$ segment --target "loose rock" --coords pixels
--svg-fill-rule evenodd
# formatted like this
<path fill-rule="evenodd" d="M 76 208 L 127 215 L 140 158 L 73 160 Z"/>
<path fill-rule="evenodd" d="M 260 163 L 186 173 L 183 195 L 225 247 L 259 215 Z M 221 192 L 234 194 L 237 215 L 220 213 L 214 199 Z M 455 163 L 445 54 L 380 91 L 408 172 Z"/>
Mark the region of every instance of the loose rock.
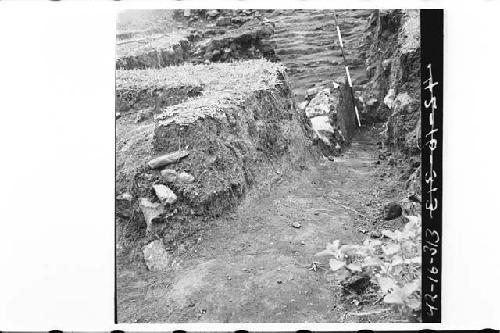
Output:
<path fill-rule="evenodd" d="M 147 266 L 150 271 L 159 271 L 164 270 L 169 267 L 170 261 L 169 255 L 166 251 L 161 241 L 157 240 L 150 243 L 143 248 L 143 253 L 145 261 Z"/>
<path fill-rule="evenodd" d="M 124 193 L 123 193 L 118 196 L 117 197 L 118 200 L 125 200 L 129 202 L 132 201 L 133 198 L 131 194 L 127 192 L 126 192 Z"/>
<path fill-rule="evenodd" d="M 173 191 L 169 188 L 166 186 L 162 184 L 156 184 L 152 186 L 154 190 L 156 195 L 162 204 L 172 204 L 176 202 L 177 201 L 177 197 Z"/>
<path fill-rule="evenodd" d="M 308 104 L 307 100 L 302 102 L 298 104 L 298 109 L 302 111 L 306 109 L 306 107 Z"/>
<path fill-rule="evenodd" d="M 330 112 L 330 105 L 329 101 L 330 93 L 330 89 L 327 88 L 322 90 L 313 97 L 305 109 L 306 116 L 309 118 L 326 115 Z"/>
<path fill-rule="evenodd" d="M 219 15 L 219 11 L 215 9 L 214 10 L 210 10 L 207 12 L 207 16 L 214 18 L 215 17 Z"/>
<path fill-rule="evenodd" d="M 295 228 L 300 228 L 301 226 L 302 225 L 298 222 L 295 222 L 291 225 Z"/>
<path fill-rule="evenodd" d="M 316 87 L 315 87 L 308 89 L 306 92 L 306 97 L 311 97 L 317 94 L 319 89 Z"/>
<path fill-rule="evenodd" d="M 139 201 L 139 207 L 143 214 L 146 222 L 147 230 L 150 231 L 154 220 L 158 218 L 165 212 L 164 207 L 161 203 L 152 203 L 149 199 L 145 198 L 141 198 Z"/>
<path fill-rule="evenodd" d="M 160 172 L 160 173 L 164 179 L 168 182 L 175 182 L 178 176 L 176 171 L 172 169 L 165 169 Z"/>
<path fill-rule="evenodd" d="M 392 107 L 392 105 L 394 101 L 395 97 L 395 90 L 393 89 L 389 89 L 388 93 L 384 98 L 384 103 L 390 110 Z"/>
<path fill-rule="evenodd" d="M 362 294 L 368 287 L 371 283 L 370 278 L 370 276 L 366 274 L 361 274 L 363 275 L 354 275 L 346 280 L 347 281 L 342 281 L 341 284 L 345 289 L 351 290 L 358 294 Z"/>
<path fill-rule="evenodd" d="M 156 158 L 148 162 L 148 166 L 153 169 L 156 169 L 177 162 L 183 158 L 189 155 L 189 152 L 184 150 L 180 150 L 175 152 L 174 152 L 163 155 Z"/>
<path fill-rule="evenodd" d="M 387 204 L 384 207 L 384 219 L 387 220 L 391 220 L 396 218 L 402 215 L 402 207 L 398 203 L 392 202 Z"/>
<path fill-rule="evenodd" d="M 182 172 L 177 175 L 177 180 L 182 183 L 186 183 L 186 184 L 194 182 L 195 178 L 191 174 L 184 172 Z"/>
<path fill-rule="evenodd" d="M 216 22 L 216 26 L 227 26 L 231 24 L 231 18 L 229 17 L 220 16 L 222 17 L 217 18 Z"/>

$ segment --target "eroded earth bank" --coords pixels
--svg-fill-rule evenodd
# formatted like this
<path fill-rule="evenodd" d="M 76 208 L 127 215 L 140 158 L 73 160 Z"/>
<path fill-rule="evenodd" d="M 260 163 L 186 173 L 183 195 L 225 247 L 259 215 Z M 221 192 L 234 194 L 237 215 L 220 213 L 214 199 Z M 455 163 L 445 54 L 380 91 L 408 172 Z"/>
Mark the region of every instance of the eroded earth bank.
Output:
<path fill-rule="evenodd" d="M 315 255 L 335 240 L 357 251 L 368 238 L 387 247 L 393 231 L 408 231 L 420 209 L 420 69 L 418 11 L 336 10 L 355 92 L 348 88 L 332 10 L 210 10 L 168 11 L 125 11 L 118 19 L 116 75 L 116 261 L 118 322 L 383 322 L 418 321 L 418 308 L 412 308 L 412 300 L 420 295 L 414 290 L 399 304 L 384 303 L 384 295 L 397 289 L 378 285 L 365 269 L 355 270 L 357 252 L 349 260 L 348 268 L 333 268 L 331 258 Z M 362 127 L 358 127 L 352 104 L 359 108 Z"/>

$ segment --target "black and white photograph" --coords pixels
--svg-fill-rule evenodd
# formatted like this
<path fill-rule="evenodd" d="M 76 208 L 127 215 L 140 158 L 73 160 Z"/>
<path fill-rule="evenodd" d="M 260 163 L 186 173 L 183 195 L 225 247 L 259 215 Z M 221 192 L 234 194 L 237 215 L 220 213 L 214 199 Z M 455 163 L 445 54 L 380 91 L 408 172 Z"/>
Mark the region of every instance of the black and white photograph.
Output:
<path fill-rule="evenodd" d="M 500 19 L 500 2 L 485 0 L 306 0 L 93 0 L 0 0 L 0 139 L 2 162 L 0 166 L 0 266 L 0 332 L 393 332 L 432 331 L 497 332 L 500 271 L 498 237 L 499 172 L 497 92 Z"/>
<path fill-rule="evenodd" d="M 421 322 L 422 306 L 422 208 L 423 202 L 421 157 L 423 144 L 421 120 L 421 56 L 420 13 L 419 9 L 367 10 L 304 10 L 212 9 L 156 10 L 123 10 L 117 16 L 116 53 L 116 273 L 117 322 L 130 323 L 201 322 L 410 322 Z"/>

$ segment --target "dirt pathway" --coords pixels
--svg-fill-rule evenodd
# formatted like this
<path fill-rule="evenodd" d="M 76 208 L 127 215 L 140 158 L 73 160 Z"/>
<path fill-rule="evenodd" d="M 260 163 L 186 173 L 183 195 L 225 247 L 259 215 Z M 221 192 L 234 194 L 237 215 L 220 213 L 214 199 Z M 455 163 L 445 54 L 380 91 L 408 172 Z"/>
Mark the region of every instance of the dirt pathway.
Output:
<path fill-rule="evenodd" d="M 118 271 L 119 322 L 336 322 L 351 321 L 340 299 L 341 293 L 336 284 L 329 282 L 329 274 L 322 270 L 315 271 L 309 270 L 310 265 L 319 259 L 313 255 L 325 247 L 326 243 L 338 239 L 348 243 L 358 243 L 366 236 L 360 231 L 368 232 L 374 228 L 373 221 L 356 214 L 352 209 L 372 217 L 380 211 L 382 203 L 395 198 L 394 188 L 402 188 L 388 165 L 377 164 L 378 152 L 376 143 L 364 133 L 359 136 L 341 159 L 334 162 L 325 160 L 314 166 L 309 166 L 298 174 L 284 175 L 268 195 L 251 194 L 233 214 L 215 221 L 191 248 L 182 249 L 176 253 L 177 261 L 171 271 L 158 273 L 150 272 L 143 268 Z M 293 222 L 300 222 L 301 228 L 292 227 Z"/>

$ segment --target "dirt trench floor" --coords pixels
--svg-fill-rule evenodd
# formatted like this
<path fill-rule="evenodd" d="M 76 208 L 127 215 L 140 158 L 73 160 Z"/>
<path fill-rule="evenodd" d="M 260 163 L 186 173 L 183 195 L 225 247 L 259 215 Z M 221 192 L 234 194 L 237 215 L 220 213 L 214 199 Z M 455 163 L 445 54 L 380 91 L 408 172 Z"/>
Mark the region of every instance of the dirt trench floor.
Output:
<path fill-rule="evenodd" d="M 390 312 L 386 311 L 379 315 L 362 317 L 358 313 L 382 309 L 383 305 L 363 304 L 345 296 L 337 282 L 333 281 L 327 270 L 310 270 L 312 262 L 324 260 L 313 255 L 323 249 L 327 243 L 337 239 L 344 243 L 361 243 L 370 231 L 383 228 L 394 229 L 402 224 L 402 218 L 391 221 L 382 220 L 381 211 L 384 203 L 398 199 L 404 186 L 399 176 L 401 170 L 382 161 L 378 164 L 379 148 L 370 131 L 365 130 L 357 136 L 344 155 L 333 162 L 325 159 L 307 166 L 300 172 L 286 174 L 266 193 L 255 191 L 249 194 L 242 204 L 232 213 L 214 221 L 198 237 L 192 246 L 176 251 L 172 270 L 164 272 L 148 272 L 144 265 L 137 267 L 117 265 L 118 322 L 326 322 L 391 321 Z M 295 222 L 301 223 L 299 228 L 291 226 Z"/>

